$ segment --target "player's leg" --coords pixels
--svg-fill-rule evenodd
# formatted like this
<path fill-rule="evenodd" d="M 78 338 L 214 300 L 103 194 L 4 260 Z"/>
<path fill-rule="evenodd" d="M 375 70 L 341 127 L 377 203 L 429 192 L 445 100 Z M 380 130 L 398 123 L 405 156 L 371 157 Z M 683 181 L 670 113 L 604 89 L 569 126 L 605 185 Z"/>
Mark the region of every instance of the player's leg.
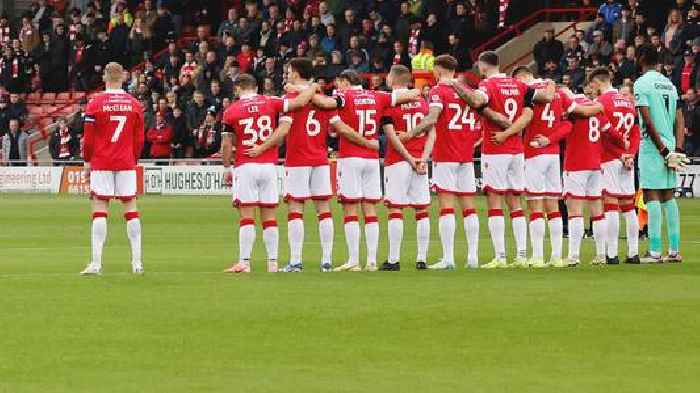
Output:
<path fill-rule="evenodd" d="M 625 221 L 627 244 L 627 258 L 625 259 L 625 263 L 632 264 L 640 264 L 639 255 L 639 221 L 637 215 L 633 198 L 625 198 L 620 200 L 620 211 Z"/>
<path fill-rule="evenodd" d="M 489 263 L 481 267 L 488 268 L 503 267 L 507 266 L 505 244 L 505 222 L 503 210 L 503 195 L 505 194 L 507 181 L 507 166 L 503 165 L 503 155 L 482 155 L 482 168 L 484 188 L 487 197 L 488 215 L 488 226 L 494 251 L 494 259 Z"/>
<path fill-rule="evenodd" d="M 604 213 L 607 229 L 605 237 L 606 239 L 606 258 L 607 264 L 619 264 L 618 252 L 619 246 L 619 226 L 620 204 L 617 198 L 608 195 L 603 198 Z"/>
<path fill-rule="evenodd" d="M 382 200 L 381 180 L 382 182 L 379 159 L 362 159 L 362 166 L 361 183 L 363 199 L 362 206 L 365 223 L 364 229 L 367 252 L 366 271 L 378 271 L 377 258 L 379 239 L 379 224 L 377 216 L 376 205 Z"/>
<path fill-rule="evenodd" d="M 380 268 L 381 271 L 396 271 L 400 270 L 400 254 L 404 228 L 403 214 L 402 209 L 409 205 L 408 197 L 411 186 L 411 174 L 412 170 L 408 164 L 404 162 L 399 162 L 384 168 L 384 185 L 385 197 L 384 202 L 388 209 L 388 259 Z"/>
<path fill-rule="evenodd" d="M 136 203 L 137 181 L 136 170 L 130 171 L 120 171 L 115 173 L 115 196 L 122 201 L 124 208 L 124 215 L 126 222 L 127 236 L 129 240 L 131 249 L 131 259 L 132 271 L 136 274 L 143 274 L 142 254 L 141 223 Z"/>
<path fill-rule="evenodd" d="M 430 238 L 430 222 L 428 209 L 430 208 L 431 202 L 429 179 L 427 174 L 420 175 L 411 171 L 411 176 L 412 180 L 409 192 L 409 200 L 415 211 L 417 249 L 416 262 L 416 270 L 427 270 L 427 257 Z"/>
<path fill-rule="evenodd" d="M 661 190 L 651 189 L 644 189 L 644 198 L 647 210 L 648 218 L 649 248 L 648 253 L 642 260 L 643 263 L 657 263 L 661 262 L 662 242 L 661 232 L 663 215 L 661 205 Z"/>
<path fill-rule="evenodd" d="M 479 268 L 479 237 L 480 227 L 479 220 L 474 199 L 476 192 L 476 184 L 473 163 L 464 163 L 459 165 L 459 170 L 457 174 L 457 189 L 462 210 L 464 231 L 467 241 L 467 261 L 466 266 L 469 268 Z"/>
<path fill-rule="evenodd" d="M 106 199 L 98 199 L 94 196 L 91 201 L 92 209 L 91 240 L 91 260 L 85 269 L 80 273 L 84 275 L 100 274 L 102 267 L 102 255 L 104 244 L 106 240 L 107 234 L 108 200 Z"/>
<path fill-rule="evenodd" d="M 239 206 L 239 234 L 238 238 L 239 250 L 239 261 L 224 272 L 230 273 L 249 273 L 251 269 L 250 263 L 252 251 L 255 241 L 256 236 L 255 219 L 255 206 Z"/>
<path fill-rule="evenodd" d="M 331 211 L 330 200 L 332 193 L 330 175 L 330 166 L 324 165 L 325 166 L 313 167 L 311 175 L 311 193 L 318 215 L 319 237 L 321 245 L 322 251 L 320 266 L 322 272 L 328 272 L 332 271 L 332 256 L 334 233 L 334 224 Z"/>
<path fill-rule="evenodd" d="M 290 251 L 290 257 L 288 265 L 282 271 L 296 272 L 303 270 L 302 258 L 304 235 L 304 225 L 303 216 L 305 200 L 311 197 L 310 192 L 310 181 L 311 167 L 287 167 L 285 178 L 286 193 L 285 197 L 288 207 L 288 215 L 287 228 L 288 240 Z"/>
<path fill-rule="evenodd" d="M 506 201 L 510 211 L 511 222 L 517 250 L 516 258 L 514 264 L 518 267 L 530 267 L 527 258 L 527 251 L 526 247 L 527 241 L 527 224 L 519 195 L 511 194 L 509 193 L 506 197 Z"/>
<path fill-rule="evenodd" d="M 266 251 L 268 262 L 267 261 L 268 272 L 277 272 L 278 268 L 277 266 L 279 243 L 279 232 L 276 217 L 276 213 L 277 207 L 272 207 L 269 205 L 265 205 L 268 207 L 261 207 L 260 211 L 263 231 L 262 235 L 263 241 Z"/>
<path fill-rule="evenodd" d="M 559 207 L 560 202 L 559 198 L 553 198 L 549 197 L 544 199 L 544 207 L 546 212 L 550 236 L 551 250 L 549 265 L 555 267 L 565 267 L 565 263 L 562 259 L 563 229 L 563 219 Z"/>
<path fill-rule="evenodd" d="M 680 218 L 678 206 L 675 198 L 674 197 L 674 189 L 667 189 L 662 191 L 661 196 L 661 205 L 666 219 L 668 242 L 669 242 L 668 255 L 663 262 L 674 263 L 682 262 L 682 258 L 680 254 Z"/>
<path fill-rule="evenodd" d="M 454 269 L 454 249 L 455 223 L 455 217 L 454 213 L 456 185 L 456 168 L 458 164 L 454 163 L 449 163 L 439 162 L 433 164 L 433 179 L 438 190 L 439 214 L 438 230 L 442 248 L 442 257 L 440 261 L 429 266 L 429 269 L 437 270 Z"/>
<path fill-rule="evenodd" d="M 332 256 L 334 233 L 334 224 L 330 207 L 330 201 L 326 199 L 320 199 L 314 201 L 318 215 L 319 238 L 321 244 L 322 252 L 320 264 L 320 268 L 322 272 L 328 272 L 332 271 Z"/>
<path fill-rule="evenodd" d="M 528 206 L 530 213 L 529 229 L 532 251 L 532 257 L 529 262 L 530 265 L 534 267 L 546 267 L 544 260 L 544 244 L 545 230 L 544 207 L 544 201 L 542 196 L 535 196 L 533 197 L 528 197 Z"/>
<path fill-rule="evenodd" d="M 128 200 L 123 200 L 124 212 L 126 223 L 127 236 L 130 243 L 132 272 L 136 274 L 143 274 L 142 251 L 142 236 L 141 223 L 135 199 L 130 199 Z"/>
<path fill-rule="evenodd" d="M 92 212 L 91 239 L 91 261 L 81 273 L 83 275 L 87 275 L 100 274 L 102 267 L 102 253 L 107 234 L 107 221 L 109 200 L 115 195 L 115 172 L 107 171 L 91 171 L 90 176 L 91 202 Z"/>
<path fill-rule="evenodd" d="M 524 180 L 525 176 L 524 171 L 524 158 L 523 154 L 510 155 L 507 170 L 507 188 L 510 191 L 506 198 L 507 203 L 509 207 L 512 228 L 516 245 L 516 256 L 515 265 L 525 267 L 529 266 L 527 259 L 527 237 L 528 227 L 524 212 L 522 208 L 520 195 L 524 190 Z"/>
<path fill-rule="evenodd" d="M 344 231 L 348 254 L 348 258 L 346 263 L 334 269 L 334 271 L 360 271 L 359 262 L 360 229 L 358 215 L 358 205 L 362 197 L 360 183 L 360 175 L 356 159 L 348 158 L 342 158 L 338 160 L 338 191 L 339 199 L 343 205 L 344 217 Z"/>
<path fill-rule="evenodd" d="M 604 214 L 604 207 L 602 198 L 594 198 L 588 202 L 591 217 L 593 237 L 594 238 L 596 254 L 591 263 L 594 265 L 604 265 L 606 262 L 606 241 L 608 236 L 607 227 L 607 221 Z"/>
<path fill-rule="evenodd" d="M 585 200 L 572 197 L 568 197 L 567 201 L 569 237 L 568 248 L 568 260 L 567 262 L 569 267 L 577 266 L 580 262 L 580 252 L 581 244 L 584 234 L 584 230 L 583 208 Z"/>

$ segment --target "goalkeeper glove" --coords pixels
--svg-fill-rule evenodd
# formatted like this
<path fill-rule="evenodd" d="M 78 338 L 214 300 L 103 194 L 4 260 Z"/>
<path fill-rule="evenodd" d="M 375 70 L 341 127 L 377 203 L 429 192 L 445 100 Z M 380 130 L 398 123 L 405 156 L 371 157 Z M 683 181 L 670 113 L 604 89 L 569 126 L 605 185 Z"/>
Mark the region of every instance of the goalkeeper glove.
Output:
<path fill-rule="evenodd" d="M 665 157 L 665 161 L 667 166 L 672 169 L 677 170 L 683 170 L 687 165 L 690 161 L 684 153 L 678 152 L 669 152 Z"/>

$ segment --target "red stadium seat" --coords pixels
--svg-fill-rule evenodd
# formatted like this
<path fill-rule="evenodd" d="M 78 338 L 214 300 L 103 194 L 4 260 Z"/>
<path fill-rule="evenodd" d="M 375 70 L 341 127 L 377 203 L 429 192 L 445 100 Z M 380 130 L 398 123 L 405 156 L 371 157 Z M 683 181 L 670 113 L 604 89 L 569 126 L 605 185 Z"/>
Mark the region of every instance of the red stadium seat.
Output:
<path fill-rule="evenodd" d="M 66 92 L 62 93 L 60 93 L 56 96 L 55 103 L 59 105 L 64 104 L 68 104 L 71 100 L 71 94 Z"/>
<path fill-rule="evenodd" d="M 40 95 L 39 93 L 31 93 L 27 95 L 26 100 L 25 102 L 28 104 L 38 104 L 41 102 Z"/>
<path fill-rule="evenodd" d="M 51 105 L 55 103 L 56 98 L 56 94 L 54 93 L 44 93 L 41 98 L 41 102 L 44 104 L 49 104 Z"/>
<path fill-rule="evenodd" d="M 80 91 L 76 91 L 72 93 L 71 98 L 73 102 L 78 103 L 81 99 L 86 98 L 86 92 Z"/>

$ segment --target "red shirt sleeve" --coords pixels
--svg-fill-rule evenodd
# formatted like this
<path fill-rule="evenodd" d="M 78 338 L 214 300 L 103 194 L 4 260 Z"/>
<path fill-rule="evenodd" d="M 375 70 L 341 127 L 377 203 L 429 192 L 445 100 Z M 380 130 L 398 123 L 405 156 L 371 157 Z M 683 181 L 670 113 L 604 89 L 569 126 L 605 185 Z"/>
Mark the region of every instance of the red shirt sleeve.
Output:
<path fill-rule="evenodd" d="M 636 155 L 639 149 L 641 136 L 640 135 L 640 129 L 638 124 L 635 124 L 630 131 L 629 139 L 630 145 L 629 151 L 628 153 L 632 155 Z"/>
<path fill-rule="evenodd" d="M 94 151 L 95 125 L 97 113 L 96 109 L 95 98 L 89 102 L 86 108 L 84 119 L 84 129 L 83 152 L 83 157 L 84 161 L 89 163 L 91 161 Z"/>

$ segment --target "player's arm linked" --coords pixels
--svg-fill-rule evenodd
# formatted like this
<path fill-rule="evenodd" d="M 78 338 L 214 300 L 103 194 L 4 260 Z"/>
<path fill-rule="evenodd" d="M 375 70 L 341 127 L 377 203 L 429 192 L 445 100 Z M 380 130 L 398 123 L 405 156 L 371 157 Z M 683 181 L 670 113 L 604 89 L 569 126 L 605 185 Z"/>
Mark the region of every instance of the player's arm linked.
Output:
<path fill-rule="evenodd" d="M 438 107 L 430 106 L 428 115 L 421 120 L 419 124 L 408 132 L 406 133 L 409 135 L 409 139 L 417 136 L 422 134 L 426 132 L 435 126 L 442 110 Z"/>
<path fill-rule="evenodd" d="M 495 144 L 500 144 L 507 140 L 510 136 L 518 135 L 528 126 L 531 121 L 533 117 L 533 112 L 531 108 L 527 107 L 523 109 L 522 113 L 510 127 L 505 130 L 501 132 L 497 132 L 492 135 L 492 139 Z"/>
<path fill-rule="evenodd" d="M 387 117 L 382 118 L 383 128 L 389 142 L 392 146 L 399 154 L 414 170 L 418 171 L 416 159 L 411 155 L 400 140 L 396 133 L 392 121 Z"/>
<path fill-rule="evenodd" d="M 344 137 L 349 141 L 354 144 L 365 147 L 372 150 L 379 150 L 379 142 L 376 140 L 369 140 L 365 138 L 341 120 L 336 120 L 332 125 L 338 134 Z"/>
<path fill-rule="evenodd" d="M 453 80 L 450 84 L 460 98 L 466 102 L 470 107 L 480 111 L 487 103 L 486 97 L 484 95 L 477 92 L 473 90 L 469 90 L 457 81 Z"/>
<path fill-rule="evenodd" d="M 234 138 L 233 131 L 228 125 L 225 125 L 224 131 L 222 134 L 222 145 L 221 143 L 223 165 L 225 168 L 224 181 L 226 185 L 231 186 L 233 178 L 232 177 L 232 173 L 230 169 L 232 159 Z"/>
<path fill-rule="evenodd" d="M 280 121 L 278 126 L 270 137 L 261 144 L 252 147 L 245 153 L 250 157 L 254 158 L 259 156 L 269 149 L 275 146 L 281 145 L 284 141 L 289 132 L 291 127 L 291 123 L 287 121 Z"/>

